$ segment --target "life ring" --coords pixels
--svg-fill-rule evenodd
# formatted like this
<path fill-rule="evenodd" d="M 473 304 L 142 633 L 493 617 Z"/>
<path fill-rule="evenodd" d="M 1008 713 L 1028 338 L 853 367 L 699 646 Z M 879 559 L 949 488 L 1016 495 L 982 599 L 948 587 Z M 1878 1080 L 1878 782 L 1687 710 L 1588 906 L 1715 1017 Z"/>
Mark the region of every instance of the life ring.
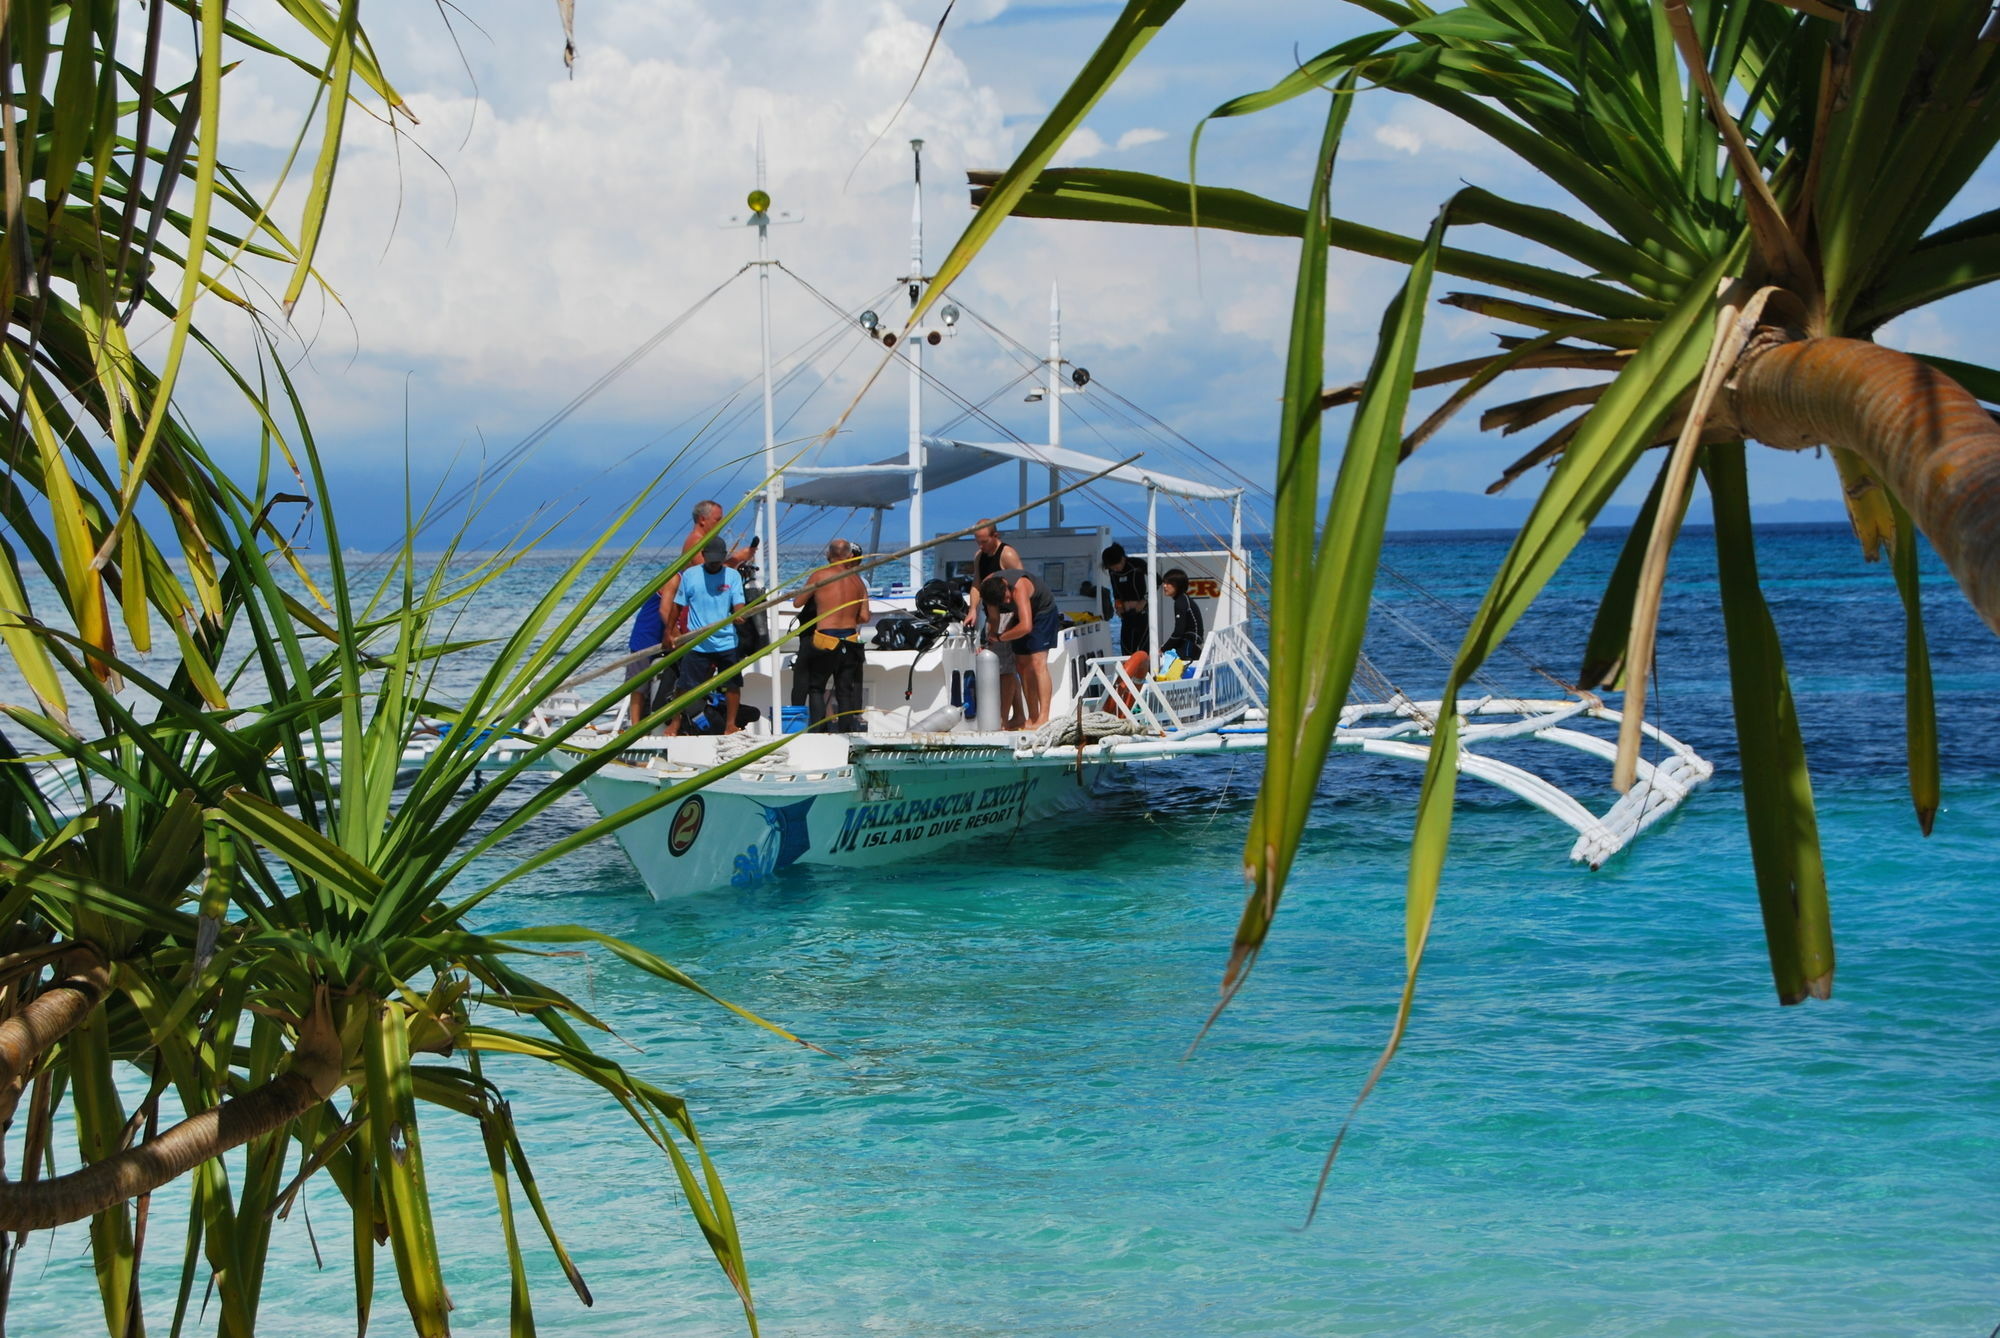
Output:
<path fill-rule="evenodd" d="M 1132 684 L 1144 680 L 1149 658 L 1148 651 L 1136 651 L 1125 659 L 1121 666 L 1122 674 L 1113 691 L 1114 704 L 1112 709 L 1119 715 L 1129 715 L 1135 696 Z"/>

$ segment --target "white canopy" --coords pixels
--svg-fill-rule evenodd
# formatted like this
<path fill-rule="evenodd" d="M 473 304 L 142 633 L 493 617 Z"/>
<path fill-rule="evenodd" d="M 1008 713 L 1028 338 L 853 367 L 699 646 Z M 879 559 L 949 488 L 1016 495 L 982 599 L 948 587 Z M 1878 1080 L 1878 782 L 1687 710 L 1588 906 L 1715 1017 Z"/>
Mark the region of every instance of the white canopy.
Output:
<path fill-rule="evenodd" d="M 1008 462 L 1026 462 L 1084 476 L 1105 472 L 1106 479 L 1138 486 L 1150 486 L 1167 493 L 1196 499 L 1225 500 L 1240 494 L 1241 488 L 1223 488 L 1166 475 L 1135 465 L 1124 465 L 1067 448 L 1014 442 L 966 442 L 953 439 L 925 437 L 926 461 L 923 471 L 923 490 L 928 493 Z M 908 499 L 910 492 L 906 461 L 898 456 L 854 472 L 835 468 L 784 484 L 784 502 L 845 509 L 889 509 Z"/>

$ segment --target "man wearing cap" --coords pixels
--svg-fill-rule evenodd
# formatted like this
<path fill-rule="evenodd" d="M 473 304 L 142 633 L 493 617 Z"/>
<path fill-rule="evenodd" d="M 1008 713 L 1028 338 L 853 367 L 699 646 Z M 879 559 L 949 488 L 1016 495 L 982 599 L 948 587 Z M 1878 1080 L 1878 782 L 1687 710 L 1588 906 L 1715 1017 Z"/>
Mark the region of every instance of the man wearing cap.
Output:
<path fill-rule="evenodd" d="M 740 639 L 735 620 L 746 602 L 739 571 L 727 564 L 730 556 L 726 542 L 719 534 L 711 534 L 702 548 L 702 567 L 684 572 L 673 597 L 677 609 L 685 610 L 685 633 L 668 632 L 666 645 L 673 646 L 698 637 L 680 660 L 677 693 L 689 693 L 735 665 Z M 736 732 L 740 698 L 739 679 L 731 677 L 723 688 L 725 705 L 724 734 Z M 678 735 L 682 722 L 678 716 L 667 725 L 667 736 Z"/>
<path fill-rule="evenodd" d="M 683 577 L 681 572 L 668 576 L 654 597 L 640 607 L 628 638 L 628 649 L 634 653 L 644 650 L 660 651 L 671 643 L 665 634 L 669 627 L 677 634 L 687 626 L 676 596 Z M 716 500 L 702 500 L 692 510 L 692 528 L 681 546 L 682 555 L 702 548 L 712 536 L 717 536 L 726 512 Z M 629 705 L 629 719 L 634 724 L 664 697 L 668 683 L 656 679 L 647 689 L 633 691 Z M 751 543 L 727 555 L 727 566 L 739 568 L 754 556 L 758 543 L 754 537 Z M 650 659 L 636 661 L 628 670 L 627 680 L 637 677 L 659 659 L 657 653 Z"/>

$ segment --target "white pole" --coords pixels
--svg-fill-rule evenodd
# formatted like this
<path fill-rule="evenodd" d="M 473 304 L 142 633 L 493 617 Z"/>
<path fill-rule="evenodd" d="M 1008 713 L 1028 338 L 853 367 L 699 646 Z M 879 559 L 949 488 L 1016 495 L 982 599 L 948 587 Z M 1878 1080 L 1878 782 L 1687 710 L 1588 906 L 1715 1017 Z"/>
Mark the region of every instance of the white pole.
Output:
<path fill-rule="evenodd" d="M 1160 652 L 1159 645 L 1160 635 L 1158 605 L 1159 576 L 1157 542 L 1157 488 L 1149 477 L 1147 481 L 1147 581 L 1151 588 L 1146 591 L 1146 603 L 1148 623 L 1149 674 L 1158 672 Z"/>
<path fill-rule="evenodd" d="M 908 463 L 911 467 L 909 512 L 910 584 L 913 595 L 924 583 L 924 553 L 918 546 L 924 541 L 924 498 L 923 475 L 925 452 L 921 434 L 921 389 L 924 340 L 920 331 L 912 327 L 905 335 L 903 347 L 910 368 L 908 418 Z M 921 139 L 910 140 L 913 156 L 914 179 L 911 260 L 908 291 L 912 314 L 921 298 L 924 278 L 923 265 L 923 229 L 921 177 Z"/>
<path fill-rule="evenodd" d="M 1052 282 L 1050 308 L 1050 340 L 1047 364 L 1048 440 L 1051 448 L 1061 448 L 1061 396 L 1062 390 L 1059 283 Z M 1061 500 L 1055 496 L 1061 486 L 1058 470 L 1052 465 L 1048 472 L 1048 491 L 1052 494 L 1049 502 L 1048 515 L 1051 529 L 1062 525 Z"/>
<path fill-rule="evenodd" d="M 759 127 L 756 152 L 756 189 L 752 203 L 762 205 L 752 213 L 758 239 L 760 318 L 760 345 L 764 444 L 763 457 L 766 479 L 762 509 L 761 548 L 766 592 L 780 588 L 777 505 L 782 495 L 782 481 L 778 476 L 775 446 L 770 324 L 770 261 L 768 255 L 769 200 L 766 191 L 766 174 L 763 135 Z M 780 732 L 782 722 L 782 657 L 774 644 L 766 650 L 770 685 L 769 724 L 772 733 Z M 777 614 L 775 609 L 766 612 L 766 628 L 775 630 Z"/>
<path fill-rule="evenodd" d="M 1240 568 L 1240 572 L 1231 572 L 1231 584 L 1238 586 L 1236 592 L 1230 592 L 1232 608 L 1239 606 L 1247 610 L 1250 581 L 1250 570 L 1247 555 L 1243 548 L 1242 533 L 1242 491 L 1240 488 L 1231 498 L 1232 521 L 1230 559 L 1232 566 Z M 1247 616 L 1239 620 L 1247 622 Z"/>

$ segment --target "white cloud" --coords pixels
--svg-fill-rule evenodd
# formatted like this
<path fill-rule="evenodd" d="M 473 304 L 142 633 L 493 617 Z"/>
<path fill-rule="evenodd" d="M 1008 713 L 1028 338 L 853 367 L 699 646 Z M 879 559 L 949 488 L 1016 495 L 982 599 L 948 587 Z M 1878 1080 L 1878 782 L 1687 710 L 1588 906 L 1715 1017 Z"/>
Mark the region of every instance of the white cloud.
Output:
<path fill-rule="evenodd" d="M 1082 127 L 1071 134 L 1057 154 L 1057 162 L 1080 161 L 1103 155 L 1107 147 L 1105 141 L 1094 131 L 1087 127 Z"/>
<path fill-rule="evenodd" d="M 1398 124 L 1386 124 L 1374 128 L 1373 137 L 1376 142 L 1386 147 L 1414 156 L 1424 148 L 1424 138 L 1410 127 Z"/>
<path fill-rule="evenodd" d="M 907 268 L 909 135 L 923 135 L 932 209 L 932 259 L 963 218 L 962 168 L 1006 161 L 1012 149 L 997 103 L 941 45 L 909 106 L 888 126 L 930 42 L 930 28 L 888 3 L 865 8 L 832 0 L 790 5 L 776 30 L 755 14 L 675 0 L 600 8 L 572 81 L 547 68 L 529 99 L 512 89 L 505 108 L 475 98 L 462 83 L 404 90 L 423 124 L 413 135 L 441 167 L 371 122 L 356 119 L 318 261 L 347 308 L 329 319 L 314 361 L 334 380 L 356 343 L 362 365 L 421 368 L 430 379 L 507 401 L 551 403 L 594 377 L 756 254 L 750 231 L 720 227 L 753 185 L 753 145 L 762 126 L 775 205 L 807 217 L 802 227 L 772 229 L 774 254 L 813 262 L 795 266 L 843 303 L 867 295 Z M 660 355 L 673 365 L 620 388 L 629 412 L 671 397 L 670 384 L 737 373 L 755 361 L 754 306 L 736 301 L 703 313 L 700 327 Z M 807 299 L 784 312 L 818 328 L 827 316 Z M 303 304 L 297 324 L 310 329 L 321 317 Z M 641 40 L 664 29 L 674 40 Z"/>
<path fill-rule="evenodd" d="M 1499 151 L 1490 139 L 1449 114 L 1431 106 L 1399 98 L 1392 114 L 1372 129 L 1371 137 L 1375 143 L 1393 151 L 1414 157 L 1427 152 L 1441 152 L 1455 154 L 1492 154 Z"/>
<path fill-rule="evenodd" d="M 1116 150 L 1123 152 L 1166 139 L 1168 134 L 1163 130 L 1151 127 L 1140 127 L 1124 132 L 1116 142 Z"/>
<path fill-rule="evenodd" d="M 298 373 L 321 435 L 351 460 L 401 451 L 404 390 L 445 439 L 417 444 L 430 454 L 481 441 L 503 447 L 755 256 L 754 234 L 720 222 L 742 209 L 761 123 L 775 208 L 805 215 L 802 225 L 772 229 L 772 253 L 840 305 L 859 306 L 908 270 L 910 136 L 925 138 L 927 260 L 934 266 L 967 219 L 963 170 L 1009 162 L 1017 140 L 991 87 L 974 77 L 946 34 L 909 106 L 889 123 L 932 39 L 929 9 L 833 0 L 792 0 L 776 24 L 768 4 L 725 9 L 684 0 L 594 6 L 573 80 L 563 76 L 542 11 L 522 31 L 494 32 L 496 75 L 471 42 L 479 89 L 432 51 L 399 84 L 422 124 L 400 143 L 375 120 L 355 116 L 318 265 L 344 305 L 332 308 L 308 291 L 293 326 L 312 346 Z M 1163 411 L 1230 416 L 1236 406 L 1201 409 L 1202 379 L 1168 380 L 1179 406 L 1162 402 L 1152 379 L 1177 360 L 1221 373 L 1230 359 L 1262 359 L 1282 344 L 1291 263 L 1281 241 L 1213 236 L 1203 246 L 1199 286 L 1192 237 L 1182 230 L 1104 228 L 1026 221 L 1011 222 L 954 293 L 1034 346 L 1042 342 L 1050 281 L 1062 280 L 1068 347 L 1111 381 Z M 755 372 L 756 312 L 747 275 L 565 429 L 565 450 L 624 452 L 634 432 L 655 432 Z M 248 65 L 232 77 L 234 106 L 255 108 L 256 124 L 236 142 L 237 159 L 269 173 L 298 120 L 284 71 Z M 1000 349 L 960 337 L 934 363 L 978 396 L 1014 371 Z M 830 323 L 830 313 L 780 273 L 771 284 L 779 353 Z M 793 429 L 824 426 L 881 358 L 863 343 Z M 1063 152 L 1072 161 L 1113 152 L 1099 133 L 1083 129 Z M 844 454 L 876 453 L 870 425 L 858 419 Z M 1120 136 L 1121 149 L 1165 137 L 1145 127 Z M 1220 326 L 1232 335 L 1221 356 L 1200 349 Z M 299 180 L 278 217 L 296 217 Z M 887 296 L 882 314 L 894 320 L 901 299 Z"/>

